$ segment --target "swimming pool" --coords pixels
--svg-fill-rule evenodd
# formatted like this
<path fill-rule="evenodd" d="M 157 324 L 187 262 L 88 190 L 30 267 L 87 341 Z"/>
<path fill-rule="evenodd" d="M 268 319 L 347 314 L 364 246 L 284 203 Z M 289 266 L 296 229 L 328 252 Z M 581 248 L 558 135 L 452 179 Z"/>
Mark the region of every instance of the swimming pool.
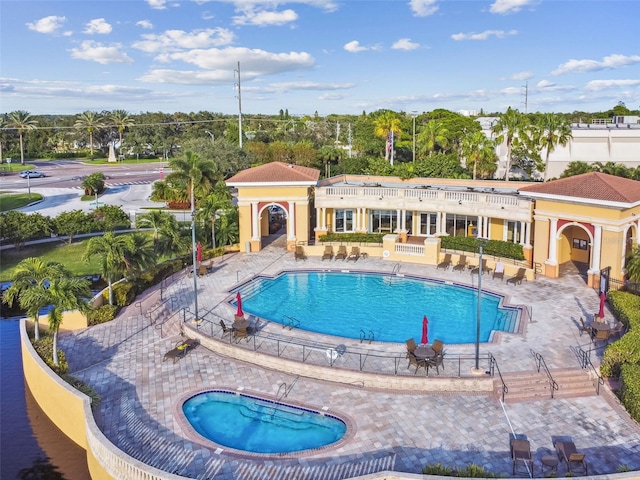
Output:
<path fill-rule="evenodd" d="M 335 416 L 257 397 L 223 390 L 216 390 L 198 394 L 188 399 L 183 405 L 183 411 L 188 421 L 199 434 L 220 445 L 253 453 L 274 454 L 290 453 L 322 447 L 336 442 L 344 436 L 347 430 L 346 423 Z"/>
<path fill-rule="evenodd" d="M 283 272 L 274 278 L 258 276 L 240 287 L 244 311 L 273 322 L 282 323 L 284 314 L 299 321 L 299 328 L 313 332 L 358 339 L 363 332 L 367 338 L 371 332 L 376 341 L 401 343 L 412 337 L 417 341 L 421 340 L 423 315 L 428 317 L 429 340 L 437 338 L 448 344 L 474 343 L 476 338 L 477 300 L 477 288 L 421 278 L 368 272 L 354 272 L 298 271 Z M 502 306 L 503 296 L 483 291 L 481 297 L 481 342 L 487 342 L 494 330 L 517 331 L 520 309 Z"/>

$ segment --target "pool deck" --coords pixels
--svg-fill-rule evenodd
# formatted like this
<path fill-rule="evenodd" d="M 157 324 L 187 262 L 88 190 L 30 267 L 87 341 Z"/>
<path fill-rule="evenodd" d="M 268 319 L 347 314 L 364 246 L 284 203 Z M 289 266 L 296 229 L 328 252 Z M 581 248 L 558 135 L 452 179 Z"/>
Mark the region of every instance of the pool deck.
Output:
<path fill-rule="evenodd" d="M 95 419 L 107 438 L 123 451 L 141 461 L 171 473 L 197 479 L 314 479 L 339 480 L 386 470 L 417 474 L 428 463 L 463 468 L 474 462 L 492 473 L 510 477 L 512 470 L 508 441 L 511 431 L 529 438 L 535 464 L 534 477 L 542 477 L 540 458 L 553 450 L 552 437 L 570 436 L 580 452 L 586 453 L 590 475 L 617 473 L 620 464 L 632 470 L 640 470 L 640 426 L 631 420 L 606 387 L 601 387 L 601 394 L 574 398 L 560 398 L 501 404 L 493 395 L 428 392 L 428 382 L 423 392 L 371 389 L 288 374 L 216 354 L 200 346 L 176 362 L 162 358 L 179 340 L 179 313 L 164 325 L 150 323 L 150 319 L 187 307 L 193 312 L 193 278 L 177 274 L 171 283 L 147 291 L 112 322 L 76 332 L 63 333 L 60 339 L 73 375 L 92 385 L 103 399 Z M 337 446 L 289 458 L 275 459 L 238 455 L 195 438 L 178 411 L 182 400 L 189 394 L 212 388 L 235 388 L 274 399 L 282 382 L 288 384 L 289 395 L 283 400 L 347 417 L 355 424 L 350 438 Z M 578 317 L 590 318 L 599 305 L 598 295 L 574 272 L 567 272 L 561 279 L 541 278 L 515 286 L 484 276 L 482 288 L 506 295 L 510 304 L 531 306 L 533 315 L 523 334 L 502 335 L 499 342 L 482 345 L 481 352 L 489 351 L 496 357 L 502 373 L 534 371 L 536 366 L 529 349 L 541 353 L 550 369 L 580 368 L 571 347 L 590 343 L 587 336 L 579 336 Z M 318 256 L 295 262 L 293 254 L 271 245 L 259 253 L 227 255 L 217 260 L 213 273 L 198 278 L 199 312 L 212 311 L 233 321 L 233 309 L 227 304 L 230 289 L 257 274 L 272 274 L 291 269 L 343 269 L 391 272 L 396 263 L 372 258 L 349 262 L 322 261 Z M 472 285 L 478 276 L 403 262 L 400 272 Z M 448 352 L 472 353 L 474 345 L 448 346 Z M 559 465 L 558 476 L 565 476 L 567 466 Z M 599 350 L 591 358 L 597 365 Z"/>

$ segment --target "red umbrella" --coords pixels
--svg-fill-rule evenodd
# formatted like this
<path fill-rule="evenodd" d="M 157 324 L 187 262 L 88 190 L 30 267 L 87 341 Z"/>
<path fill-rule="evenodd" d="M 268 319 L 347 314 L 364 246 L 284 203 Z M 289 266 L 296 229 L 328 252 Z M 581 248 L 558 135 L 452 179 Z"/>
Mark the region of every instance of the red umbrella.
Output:
<path fill-rule="evenodd" d="M 422 338 L 421 344 L 428 344 L 428 320 L 426 314 L 423 319 Z"/>
<path fill-rule="evenodd" d="M 198 242 L 197 245 L 196 254 L 196 258 L 197 262 L 201 262 L 202 260 L 202 246 L 200 242 Z"/>
<path fill-rule="evenodd" d="M 236 296 L 237 302 L 237 311 L 236 316 L 238 317 L 242 317 L 244 314 L 242 308 L 242 301 L 240 292 L 237 292 Z"/>
<path fill-rule="evenodd" d="M 604 291 L 600 293 L 600 303 L 598 316 L 603 319 L 605 315 L 604 310 L 604 306 L 606 299 L 606 295 Z"/>

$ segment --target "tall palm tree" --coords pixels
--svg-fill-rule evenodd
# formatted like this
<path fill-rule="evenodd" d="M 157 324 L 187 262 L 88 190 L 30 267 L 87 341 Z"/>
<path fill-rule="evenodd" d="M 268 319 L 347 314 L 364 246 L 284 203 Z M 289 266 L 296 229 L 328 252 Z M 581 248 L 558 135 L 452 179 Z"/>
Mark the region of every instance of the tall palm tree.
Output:
<path fill-rule="evenodd" d="M 95 195 L 95 205 L 98 209 L 98 195 L 104 190 L 105 184 L 105 175 L 101 172 L 96 172 L 89 175 L 83 180 L 81 185 L 85 191 L 85 195 Z"/>
<path fill-rule="evenodd" d="M 20 307 L 26 311 L 28 316 L 34 320 L 35 328 L 35 339 L 39 341 L 39 311 L 50 304 L 46 292 L 54 279 L 62 277 L 70 277 L 71 273 L 61 264 L 57 262 L 45 262 L 35 257 L 24 258 L 16 267 L 11 278 L 13 284 L 3 293 L 3 301 L 11 306 L 18 300 Z"/>
<path fill-rule="evenodd" d="M 123 137 L 123 133 L 126 128 L 134 125 L 134 121 L 132 117 L 130 117 L 127 111 L 123 110 L 114 110 L 110 116 L 110 120 L 114 123 L 118 130 L 119 136 L 119 152 L 122 147 Z"/>
<path fill-rule="evenodd" d="M 38 121 L 32 118 L 30 114 L 26 111 L 18 110 L 8 114 L 8 120 L 7 124 L 18 131 L 19 137 L 21 160 L 21 164 L 24 164 L 24 149 L 23 134 L 26 132 L 37 128 Z"/>
<path fill-rule="evenodd" d="M 394 111 L 386 111 L 374 120 L 374 134 L 387 140 L 390 136 L 391 132 L 393 132 L 394 137 L 398 137 L 401 133 L 401 119 Z M 389 161 L 389 155 L 393 146 L 387 143 L 385 147 L 385 160 Z"/>
<path fill-rule="evenodd" d="M 201 160 L 197 154 L 191 151 L 186 151 L 184 157 L 172 158 L 169 161 L 169 166 L 172 171 L 166 178 L 167 183 L 175 182 L 184 184 L 190 200 L 191 210 L 195 211 L 196 199 L 209 193 L 218 179 L 218 171 L 214 162 L 210 160 Z"/>
<path fill-rule="evenodd" d="M 98 256 L 101 260 L 101 273 L 103 277 L 107 279 L 109 292 L 109 304 L 113 306 L 113 281 L 117 279 L 129 269 L 130 265 L 127 256 L 133 248 L 133 242 L 130 236 L 126 235 L 117 236 L 112 232 L 108 232 L 100 237 L 93 237 L 88 241 L 85 252 L 83 256 L 83 261 L 90 261 L 91 257 Z"/>
<path fill-rule="evenodd" d="M 71 310 L 79 310 L 85 314 L 89 309 L 88 299 L 91 297 L 90 282 L 84 278 L 64 277 L 58 277 L 53 280 L 47 292 L 49 304 L 53 306 L 48 315 L 50 332 L 53 332 L 53 363 L 57 366 L 59 362 L 57 348 L 58 333 L 63 317 L 63 312 Z"/>
<path fill-rule="evenodd" d="M 215 186 L 213 191 L 201 200 L 197 214 L 197 218 L 203 222 L 203 224 L 209 221 L 211 225 L 211 230 L 212 248 L 216 248 L 215 235 L 217 219 L 218 221 L 221 215 L 225 215 L 227 210 L 232 207 L 232 198 L 228 190 L 224 181 L 219 181 Z"/>
<path fill-rule="evenodd" d="M 93 141 L 93 133 L 104 126 L 104 118 L 96 113 L 91 111 L 86 111 L 78 116 L 73 126 L 81 130 L 86 130 L 89 134 L 89 142 L 91 155 L 91 159 L 93 159 L 94 146 Z"/>
<path fill-rule="evenodd" d="M 437 145 L 445 149 L 448 145 L 448 130 L 442 121 L 436 120 L 435 119 L 429 121 L 421 130 L 417 137 L 421 147 L 420 149 L 423 153 L 426 152 L 430 156 L 433 154 Z"/>
<path fill-rule="evenodd" d="M 147 235 L 140 233 L 133 233 L 128 235 L 131 240 L 131 245 L 125 252 L 125 264 L 127 265 L 126 274 L 136 277 L 145 270 L 156 263 L 158 256 L 153 240 Z"/>
<path fill-rule="evenodd" d="M 482 172 L 493 163 L 495 164 L 495 145 L 493 141 L 488 138 L 482 131 L 477 131 L 464 137 L 462 144 L 462 153 L 466 160 L 467 169 L 472 164 L 473 180 L 477 180 L 477 174 L 479 163 Z"/>
<path fill-rule="evenodd" d="M 154 232 L 153 237 L 154 244 L 158 244 L 161 229 L 168 225 L 173 226 L 172 220 L 175 221 L 175 225 L 177 228 L 177 222 L 174 215 L 161 210 L 152 210 L 147 213 L 141 215 L 136 218 L 136 227 L 152 228 Z"/>
<path fill-rule="evenodd" d="M 492 132 L 496 137 L 496 142 L 501 143 L 506 140 L 507 150 L 507 159 L 505 175 L 505 180 L 509 182 L 509 174 L 511 169 L 512 155 L 512 150 L 514 142 L 520 131 L 524 128 L 525 124 L 524 116 L 516 109 L 509 107 L 506 113 L 500 116 L 499 120 L 492 126 Z"/>
<path fill-rule="evenodd" d="M 544 114 L 540 119 L 538 126 L 544 132 L 540 140 L 542 148 L 546 148 L 544 179 L 545 183 L 548 179 L 549 158 L 552 151 L 554 151 L 557 145 L 566 146 L 572 135 L 570 124 L 564 117 L 556 114 Z"/>

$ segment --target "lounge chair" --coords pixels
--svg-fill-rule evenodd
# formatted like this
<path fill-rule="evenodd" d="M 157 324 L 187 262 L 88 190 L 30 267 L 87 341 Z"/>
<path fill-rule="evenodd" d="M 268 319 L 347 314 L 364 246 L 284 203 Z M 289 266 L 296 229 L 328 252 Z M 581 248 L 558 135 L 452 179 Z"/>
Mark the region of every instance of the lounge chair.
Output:
<path fill-rule="evenodd" d="M 487 265 L 487 261 L 488 260 L 484 259 L 482 261 L 482 270 L 483 274 L 486 273 L 490 273 L 490 270 L 488 266 Z M 480 266 L 473 268 L 471 272 L 473 274 L 478 274 L 480 270 Z"/>
<path fill-rule="evenodd" d="M 515 276 L 511 277 L 512 278 L 507 279 L 506 284 L 512 283 L 514 285 L 516 285 L 521 284 L 523 280 L 526 280 L 526 268 L 519 268 L 519 269 Z"/>
<path fill-rule="evenodd" d="M 505 266 L 503 262 L 496 262 L 495 268 L 493 272 L 493 279 L 499 278 L 502 282 L 504 279 L 504 268 Z"/>
<path fill-rule="evenodd" d="M 407 359 L 409 356 L 409 354 L 413 354 L 415 350 L 417 347 L 417 345 L 414 339 L 413 338 L 409 338 L 411 339 L 406 340 L 407 354 Z"/>
<path fill-rule="evenodd" d="M 580 319 L 580 324 L 581 322 L 580 331 L 580 336 L 584 335 L 582 334 L 584 333 L 588 333 L 591 338 L 592 334 L 592 327 L 586 325 L 584 320 L 581 316 Z"/>
<path fill-rule="evenodd" d="M 586 476 L 588 475 L 588 467 L 586 461 L 586 455 L 577 451 L 574 442 L 570 441 L 558 441 L 555 445 L 558 456 L 560 460 L 566 462 L 568 471 L 572 474 L 580 473 Z"/>
<path fill-rule="evenodd" d="M 336 261 L 340 259 L 345 260 L 347 257 L 347 253 L 346 246 L 342 245 L 340 246 L 339 246 L 338 250 L 335 256 L 335 259 Z"/>
<path fill-rule="evenodd" d="M 464 271 L 466 268 L 467 263 L 466 256 L 467 255 L 460 255 L 457 264 L 453 266 L 453 271 Z"/>
<path fill-rule="evenodd" d="M 346 260 L 349 261 L 354 261 L 354 262 L 358 260 L 360 256 L 360 252 L 359 247 L 352 247 L 350 254 L 347 256 Z"/>
<path fill-rule="evenodd" d="M 417 373 L 418 369 L 421 367 L 425 368 L 426 371 L 427 367 L 427 361 L 423 359 L 419 359 L 412 353 L 408 353 L 408 357 L 409 361 L 408 368 L 413 365 L 415 365 L 416 369 L 414 373 Z"/>
<path fill-rule="evenodd" d="M 187 338 L 186 340 L 182 340 L 177 343 L 173 349 L 165 353 L 163 360 L 164 361 L 170 358 L 173 359 L 173 363 L 184 357 L 189 351 L 195 348 L 199 345 L 199 341 L 194 339 Z"/>
<path fill-rule="evenodd" d="M 533 477 L 533 468 L 534 468 L 532 456 L 530 448 L 530 442 L 527 440 L 512 438 L 510 442 L 510 446 L 513 469 L 513 474 L 515 475 L 519 464 L 524 465 L 527 474 L 531 473 Z"/>
<path fill-rule="evenodd" d="M 204 276 L 208 273 L 207 270 L 207 266 L 203 264 L 204 265 L 200 265 L 197 270 L 197 275 L 200 276 Z"/>
<path fill-rule="evenodd" d="M 333 257 L 333 247 L 329 245 L 328 244 L 325 248 L 322 258 L 323 262 L 325 260 L 331 260 Z"/>
<path fill-rule="evenodd" d="M 452 264 L 451 254 L 447 253 L 444 257 L 443 261 L 437 264 L 437 269 L 441 269 L 447 270 Z"/>
<path fill-rule="evenodd" d="M 305 260 L 308 258 L 307 257 L 302 246 L 296 246 L 295 248 L 294 257 L 296 261 L 301 260 Z"/>

